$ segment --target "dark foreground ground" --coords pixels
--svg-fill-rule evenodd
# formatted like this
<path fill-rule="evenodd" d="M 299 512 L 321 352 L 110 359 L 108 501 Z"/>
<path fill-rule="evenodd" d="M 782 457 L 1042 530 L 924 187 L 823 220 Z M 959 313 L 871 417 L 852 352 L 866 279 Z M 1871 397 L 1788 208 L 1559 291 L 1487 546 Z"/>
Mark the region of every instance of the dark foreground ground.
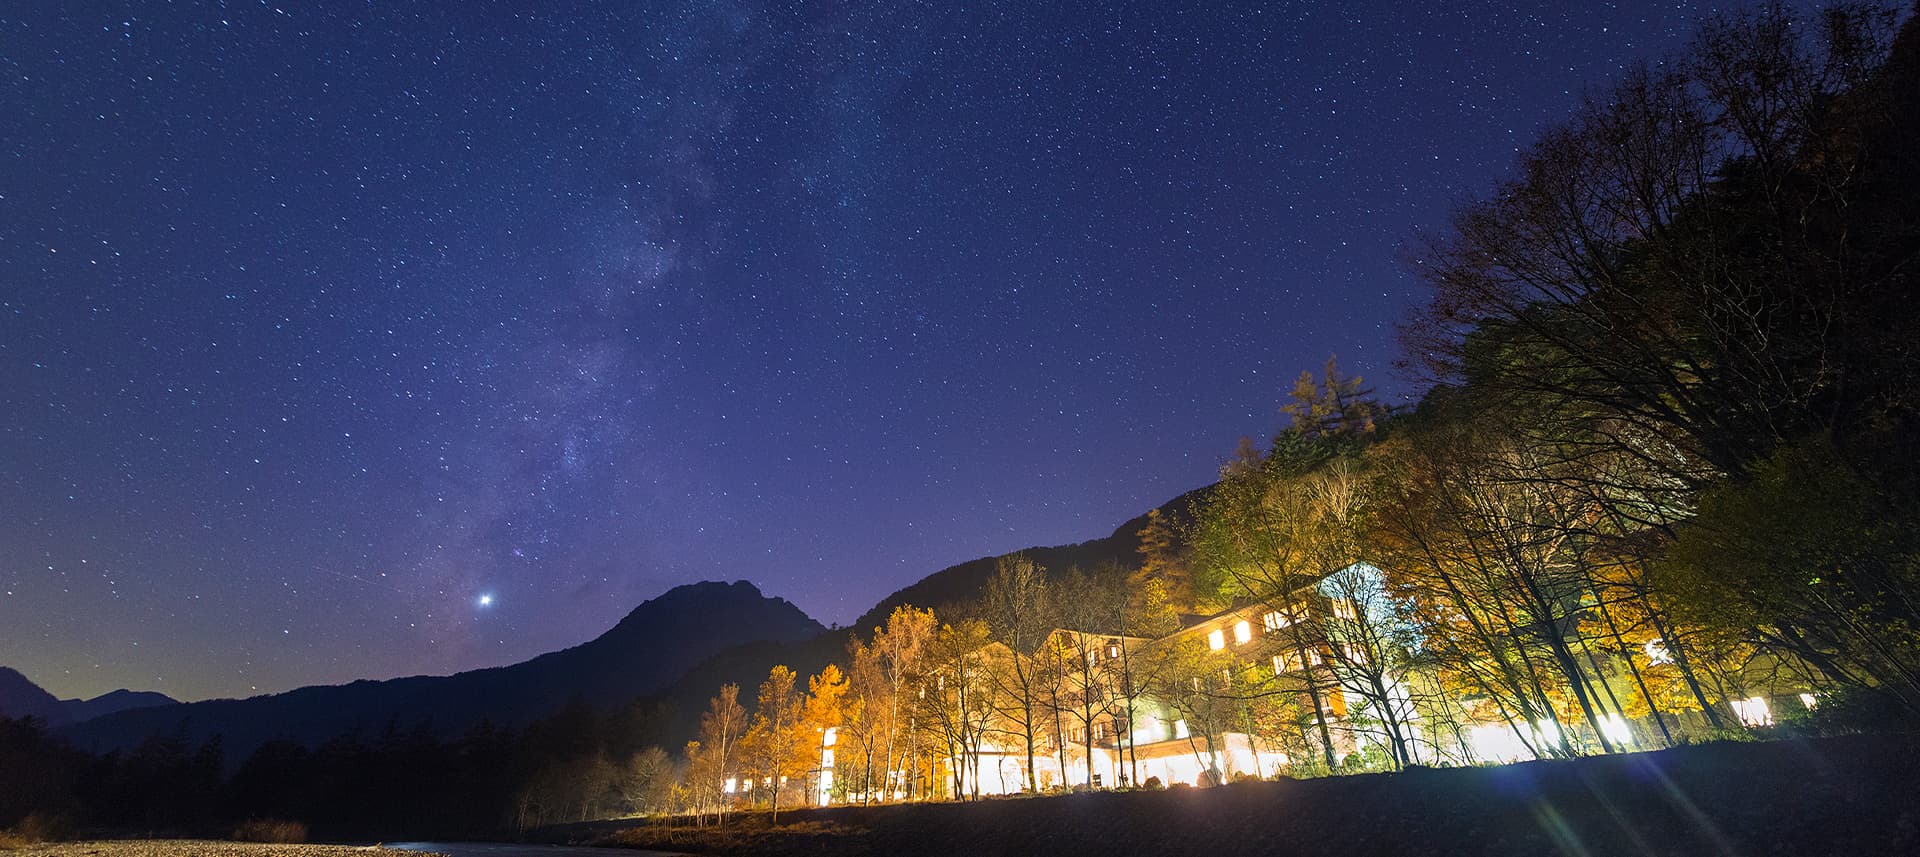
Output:
<path fill-rule="evenodd" d="M 783 811 L 780 827 L 769 829 L 764 815 L 735 817 L 718 833 L 653 823 L 598 823 L 547 830 L 555 841 L 738 855 L 834 855 L 1112 857 L 1116 855 L 1312 855 L 1316 857 L 1455 854 L 1492 855 L 1920 855 L 1920 737 L 1863 736 L 1812 740 L 1707 745 L 1640 754 L 1484 768 L 1420 770 L 1399 774 L 1229 785 L 1216 789 L 1092 794 L 945 804 Z"/>

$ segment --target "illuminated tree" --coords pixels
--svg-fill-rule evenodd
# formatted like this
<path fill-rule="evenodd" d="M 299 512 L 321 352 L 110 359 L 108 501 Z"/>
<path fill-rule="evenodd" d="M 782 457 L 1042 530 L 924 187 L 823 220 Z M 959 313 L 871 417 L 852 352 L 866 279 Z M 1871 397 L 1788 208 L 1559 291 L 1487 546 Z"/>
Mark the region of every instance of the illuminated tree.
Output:
<path fill-rule="evenodd" d="M 874 657 L 874 667 L 886 693 L 883 726 L 885 763 L 887 790 L 913 789 L 918 779 L 904 774 L 917 765 L 917 740 L 921 730 L 913 728 L 906 715 L 916 703 L 908 694 L 917 693 L 926 670 L 927 650 L 936 633 L 937 626 L 933 611 L 902 604 L 891 613 L 885 626 L 874 630 L 871 647 Z"/>
<path fill-rule="evenodd" d="M 1025 753 L 1025 789 L 1036 792 L 1035 759 L 1043 731 L 1042 678 L 1036 674 L 1040 663 L 1033 657 L 1054 624 L 1054 603 L 1043 571 L 1023 555 L 1017 554 L 996 559 L 996 571 L 987 583 L 981 606 L 990 638 L 1005 648 L 1007 657 L 991 658 L 987 674 L 994 685 L 998 722 L 1020 741 Z"/>
<path fill-rule="evenodd" d="M 988 665 L 990 636 L 985 622 L 975 618 L 960 618 L 942 625 L 926 649 L 925 671 L 919 682 L 915 711 L 916 719 L 946 748 L 953 797 L 979 797 L 979 752 L 995 713 L 994 692 Z"/>
<path fill-rule="evenodd" d="M 805 694 L 795 689 L 796 675 L 785 665 L 775 665 L 760 687 L 754 717 L 745 742 L 746 750 L 759 779 L 770 793 L 771 817 L 776 823 L 781 796 L 789 779 L 805 776 L 815 759 L 814 753 L 819 746 L 805 720 L 807 705 Z"/>
<path fill-rule="evenodd" d="M 829 664 L 806 681 L 806 704 L 802 713 L 799 740 L 803 745 L 799 751 L 808 757 L 808 765 L 825 765 L 819 754 L 826 749 L 826 735 L 833 734 L 836 744 L 840 744 L 837 735 L 847 720 L 849 681 L 838 665 Z M 822 794 L 819 799 L 828 799 L 828 794 Z"/>
<path fill-rule="evenodd" d="M 1614 536 L 1644 543 L 1635 553 L 1664 601 L 1648 617 L 1700 628 L 1699 638 L 1755 646 L 1765 663 L 1827 684 L 1873 688 L 1920 713 L 1920 519 L 1913 501 L 1920 476 L 1911 448 L 1920 372 L 1909 346 L 1920 326 L 1912 300 L 1920 223 L 1912 188 L 1920 167 L 1913 141 L 1920 108 L 1920 32 L 1911 18 L 1896 40 L 1889 11 L 1864 4 L 1833 7 L 1816 22 L 1799 21 L 1790 5 L 1774 4 L 1712 19 L 1683 55 L 1634 69 L 1523 154 L 1515 179 L 1462 210 L 1416 261 L 1435 297 L 1408 330 L 1409 352 L 1483 415 L 1512 415 L 1512 429 L 1552 461 L 1600 456 L 1634 460 L 1637 468 L 1588 467 L 1560 478 L 1600 510 Z M 1744 684 L 1743 672 L 1683 668 L 1683 678 L 1710 715 L 1702 683 Z"/>

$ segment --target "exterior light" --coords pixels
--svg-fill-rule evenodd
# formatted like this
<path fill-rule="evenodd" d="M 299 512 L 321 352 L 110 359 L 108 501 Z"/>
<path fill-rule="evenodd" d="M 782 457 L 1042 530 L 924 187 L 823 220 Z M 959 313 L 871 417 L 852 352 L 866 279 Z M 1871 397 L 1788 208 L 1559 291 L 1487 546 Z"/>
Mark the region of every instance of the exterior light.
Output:
<path fill-rule="evenodd" d="M 1746 699 L 1731 700 L 1731 704 L 1737 716 L 1746 727 L 1753 728 L 1771 726 L 1775 722 L 1765 697 L 1754 696 Z"/>
<path fill-rule="evenodd" d="M 1619 713 L 1608 713 L 1599 717 L 1600 731 L 1611 741 L 1616 744 L 1624 745 L 1633 744 L 1633 733 Z"/>

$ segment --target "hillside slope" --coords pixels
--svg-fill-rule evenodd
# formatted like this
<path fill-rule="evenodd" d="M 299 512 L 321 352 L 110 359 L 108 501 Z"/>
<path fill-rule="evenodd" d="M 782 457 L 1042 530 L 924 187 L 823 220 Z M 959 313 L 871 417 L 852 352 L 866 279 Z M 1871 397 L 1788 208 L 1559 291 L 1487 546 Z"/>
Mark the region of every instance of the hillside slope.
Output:
<path fill-rule="evenodd" d="M 971 601 L 979 598 L 1000 556 L 986 556 L 947 567 L 887 596 L 850 626 L 864 634 L 883 623 L 895 608 L 902 605 L 937 608 Z M 1031 547 L 1012 553 L 1024 554 L 1055 579 L 1074 568 L 1090 571 L 1106 563 L 1117 563 L 1131 568 L 1140 562 L 1140 530 L 1146 526 L 1148 515 L 1142 514 L 1122 524 L 1106 537 L 1068 545 Z M 1178 527 L 1184 527 L 1213 486 L 1209 485 L 1185 493 L 1157 507 Z"/>
<path fill-rule="evenodd" d="M 0 717 L 15 719 L 26 717 L 34 717 L 56 727 L 69 722 L 69 716 L 59 700 L 17 671 L 0 665 Z"/>

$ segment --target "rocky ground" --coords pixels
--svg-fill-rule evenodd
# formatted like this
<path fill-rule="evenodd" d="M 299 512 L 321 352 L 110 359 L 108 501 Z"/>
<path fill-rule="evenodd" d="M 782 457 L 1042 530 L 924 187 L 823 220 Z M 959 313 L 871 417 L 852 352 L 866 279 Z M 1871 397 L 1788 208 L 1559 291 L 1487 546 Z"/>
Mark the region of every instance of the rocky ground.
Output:
<path fill-rule="evenodd" d="M 76 842 L 41 845 L 8 852 L 8 857 L 431 857 L 420 852 L 331 845 L 266 844 L 197 840 L 115 840 Z"/>
<path fill-rule="evenodd" d="M 1920 736 L 1856 736 L 1830 739 L 1705 745 L 1654 752 L 1483 768 L 1417 770 L 1405 773 L 1229 785 L 1221 788 L 1096 794 L 954 803 L 782 812 L 780 827 L 769 827 L 764 815 L 736 816 L 721 830 L 633 822 L 575 826 L 548 831 L 554 840 L 700 853 L 777 857 L 810 854 L 958 857 L 1029 854 L 1057 857 L 1143 855 L 1466 855 L 1914 855 L 1920 848 Z"/>

